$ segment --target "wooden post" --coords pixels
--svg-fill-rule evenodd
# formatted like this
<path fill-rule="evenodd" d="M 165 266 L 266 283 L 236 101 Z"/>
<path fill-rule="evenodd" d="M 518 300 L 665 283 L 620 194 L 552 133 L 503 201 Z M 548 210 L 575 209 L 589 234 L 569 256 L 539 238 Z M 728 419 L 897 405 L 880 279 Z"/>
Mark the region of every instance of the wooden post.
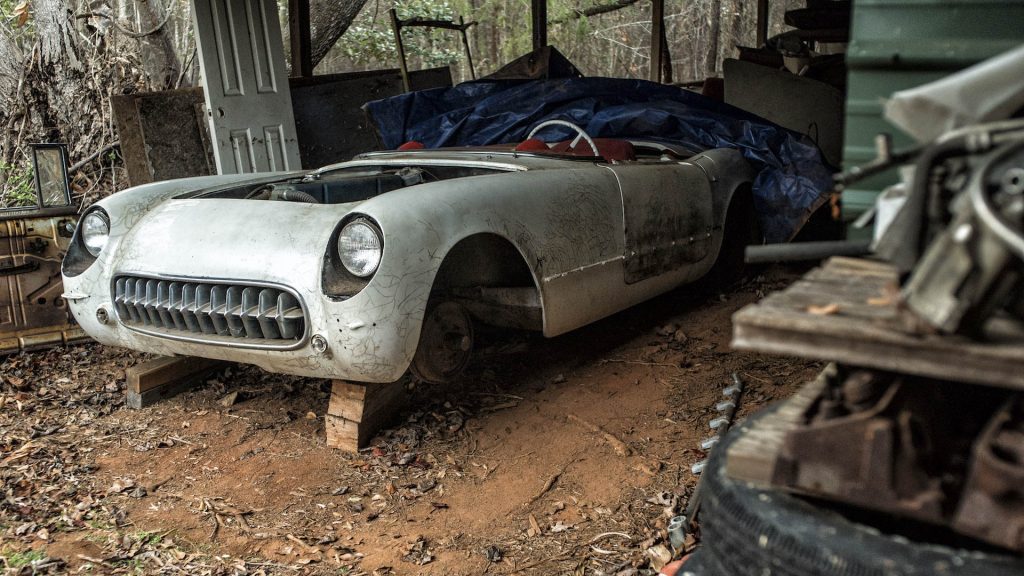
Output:
<path fill-rule="evenodd" d="M 768 0 L 757 0 L 756 27 L 756 48 L 761 48 L 765 47 L 768 38 L 769 12 L 769 4 Z"/>
<path fill-rule="evenodd" d="M 333 380 L 328 412 L 325 418 L 327 445 L 336 448 L 351 452 L 355 452 L 366 446 L 370 439 L 395 416 L 405 402 L 406 396 L 402 382 L 386 384 L 359 384 L 341 380 Z"/>
<path fill-rule="evenodd" d="M 665 39 L 664 12 L 664 0 L 652 0 L 651 17 L 651 46 L 650 50 L 651 56 L 649 79 L 654 82 L 662 82 L 663 74 L 663 64 Z"/>
<path fill-rule="evenodd" d="M 548 44 L 547 33 L 547 0 L 531 0 L 532 43 L 534 51 L 544 47 Z"/>
<path fill-rule="evenodd" d="M 211 374 L 224 367 L 226 362 L 194 357 L 160 357 L 131 367 L 126 370 L 127 389 L 126 404 L 130 409 L 140 409 L 180 393 L 194 387 Z"/>
<path fill-rule="evenodd" d="M 291 73 L 293 77 L 313 77 L 313 70 L 310 19 L 310 0 L 290 0 L 288 9 L 292 68 Z"/>

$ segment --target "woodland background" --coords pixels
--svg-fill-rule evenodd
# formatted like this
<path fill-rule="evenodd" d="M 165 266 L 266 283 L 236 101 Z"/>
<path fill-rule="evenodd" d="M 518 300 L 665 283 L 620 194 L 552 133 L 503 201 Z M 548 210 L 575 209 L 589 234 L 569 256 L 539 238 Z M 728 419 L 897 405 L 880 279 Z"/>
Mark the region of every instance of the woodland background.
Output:
<path fill-rule="evenodd" d="M 190 86 L 200 82 L 188 0 L 0 0 L 0 208 L 33 201 L 32 176 L 28 142 L 67 142 L 75 201 L 82 205 L 127 186 L 110 108 L 111 95 Z M 477 74 L 486 74 L 531 49 L 529 0 L 311 0 L 313 51 L 317 74 L 398 67 L 387 11 L 395 6 L 400 17 L 459 19 L 478 22 L 468 33 Z M 588 76 L 647 78 L 650 54 L 650 2 L 643 0 L 548 0 L 549 40 Z M 736 55 L 736 45 L 754 45 L 756 3 L 748 0 L 665 0 L 666 31 L 674 81 L 683 83 L 720 75 L 722 58 Z M 470 78 L 459 36 L 451 31 L 412 29 L 403 32 L 411 69 L 450 64 L 456 82 Z M 797 0 L 771 2 L 770 35 L 782 31 L 782 12 L 804 4 Z M 287 51 L 287 0 L 278 2 Z"/>

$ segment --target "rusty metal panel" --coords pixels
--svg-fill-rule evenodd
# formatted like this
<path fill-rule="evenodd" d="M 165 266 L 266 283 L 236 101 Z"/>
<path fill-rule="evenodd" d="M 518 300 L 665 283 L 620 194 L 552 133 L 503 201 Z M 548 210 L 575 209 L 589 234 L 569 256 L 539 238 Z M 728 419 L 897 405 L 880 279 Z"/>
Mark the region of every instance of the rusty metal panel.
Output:
<path fill-rule="evenodd" d="M 618 179 L 622 194 L 624 225 L 624 270 L 626 283 L 634 283 L 679 268 L 682 264 L 696 262 L 708 255 L 712 242 L 712 201 L 711 188 L 706 175 L 699 167 L 687 163 L 655 167 L 638 165 L 610 167 Z"/>
<path fill-rule="evenodd" d="M 379 148 L 376 136 L 361 107 L 367 102 L 400 94 L 403 90 L 401 76 L 396 69 L 291 79 L 292 103 L 303 164 L 308 167 L 320 166 L 351 159 L 354 155 Z M 450 68 L 443 67 L 410 72 L 410 83 L 418 90 L 452 85 Z"/>
<path fill-rule="evenodd" d="M 60 266 L 70 240 L 76 217 L 72 210 L 48 210 L 49 215 L 30 215 L 0 214 L 0 354 L 4 354 L 74 341 L 87 338 L 74 321 L 63 298 Z"/>
<path fill-rule="evenodd" d="M 133 186 L 156 181 L 213 174 L 215 170 L 212 149 L 206 131 L 206 123 L 203 113 L 203 92 L 200 87 L 111 97 L 111 102 L 130 182 Z"/>
<path fill-rule="evenodd" d="M 275 3 L 270 0 L 193 0 L 193 18 L 204 86 L 204 92 L 217 170 L 221 174 L 295 170 L 301 167 L 290 92 L 285 67 L 282 37 Z"/>

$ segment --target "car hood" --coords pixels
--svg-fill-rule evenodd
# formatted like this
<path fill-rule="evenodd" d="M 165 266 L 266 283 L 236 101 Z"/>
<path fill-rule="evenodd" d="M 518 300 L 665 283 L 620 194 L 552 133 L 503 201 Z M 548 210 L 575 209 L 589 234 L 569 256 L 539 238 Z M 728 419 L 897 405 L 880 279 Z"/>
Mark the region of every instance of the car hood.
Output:
<path fill-rule="evenodd" d="M 167 200 L 155 207 L 119 239 L 116 262 L 112 262 L 114 273 L 275 282 L 302 289 L 317 289 L 321 265 L 331 234 L 343 217 L 358 203 L 327 206 L 288 202 L 244 201 L 225 199 Z"/>

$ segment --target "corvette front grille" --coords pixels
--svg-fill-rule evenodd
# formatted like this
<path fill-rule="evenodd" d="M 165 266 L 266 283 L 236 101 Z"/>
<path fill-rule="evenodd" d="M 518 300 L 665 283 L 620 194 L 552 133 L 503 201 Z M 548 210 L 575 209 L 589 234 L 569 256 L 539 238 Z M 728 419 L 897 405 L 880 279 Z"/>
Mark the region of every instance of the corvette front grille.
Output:
<path fill-rule="evenodd" d="M 113 301 L 119 321 L 130 328 L 171 338 L 258 347 L 288 348 L 298 344 L 304 338 L 306 322 L 305 312 L 299 299 L 288 290 L 273 286 L 240 284 L 228 282 L 160 279 L 130 276 L 118 276 L 113 283 Z"/>

